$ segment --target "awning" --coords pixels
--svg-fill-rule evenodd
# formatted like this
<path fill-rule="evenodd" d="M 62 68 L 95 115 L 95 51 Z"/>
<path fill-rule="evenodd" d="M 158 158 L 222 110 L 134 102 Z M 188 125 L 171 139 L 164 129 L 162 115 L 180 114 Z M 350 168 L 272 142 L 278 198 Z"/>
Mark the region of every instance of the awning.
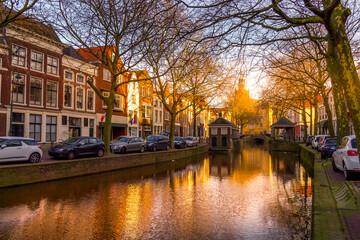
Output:
<path fill-rule="evenodd" d="M 112 123 L 111 126 L 114 127 L 126 127 L 129 125 L 125 124 L 117 123 Z M 99 124 L 100 127 L 104 127 L 104 122 L 100 123 Z"/>

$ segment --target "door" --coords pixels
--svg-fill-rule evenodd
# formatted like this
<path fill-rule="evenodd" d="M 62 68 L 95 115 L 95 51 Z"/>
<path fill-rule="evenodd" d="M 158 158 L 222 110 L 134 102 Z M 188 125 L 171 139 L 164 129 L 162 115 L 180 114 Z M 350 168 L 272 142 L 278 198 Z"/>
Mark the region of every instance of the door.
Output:
<path fill-rule="evenodd" d="M 16 160 L 18 161 L 23 160 L 27 160 L 25 154 L 25 153 L 22 149 L 22 144 L 20 140 L 16 139 L 7 139 L 1 143 L 3 144 L 1 145 L 7 145 L 2 149 L 0 149 L 0 161 L 12 161 Z"/>
<path fill-rule="evenodd" d="M 130 138 L 126 146 L 128 152 L 136 151 L 136 144 L 137 146 L 136 138 Z"/>
<path fill-rule="evenodd" d="M 85 139 L 82 139 L 76 143 L 76 145 L 75 149 L 76 155 L 84 155 L 91 154 L 91 152 L 89 144 L 89 139 L 87 138 L 83 138 Z"/>
<path fill-rule="evenodd" d="M 89 143 L 87 149 L 88 149 L 90 153 L 95 154 L 97 153 L 98 148 L 99 144 L 96 138 L 89 138 Z"/>

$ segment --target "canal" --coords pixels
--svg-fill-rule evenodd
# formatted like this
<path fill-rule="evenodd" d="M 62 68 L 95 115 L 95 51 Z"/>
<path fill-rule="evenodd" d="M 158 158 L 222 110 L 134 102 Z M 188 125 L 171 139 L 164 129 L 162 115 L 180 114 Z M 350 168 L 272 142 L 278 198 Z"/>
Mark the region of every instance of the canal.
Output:
<path fill-rule="evenodd" d="M 204 155 L 193 158 L 160 164 L 50 182 L 11 188 L 0 189 L 0 239 L 309 239 L 311 222 L 311 178 L 300 162 L 298 156 L 293 153 L 276 152 L 270 154 L 263 146 L 245 145 L 242 151 L 238 150 L 226 155 Z"/>

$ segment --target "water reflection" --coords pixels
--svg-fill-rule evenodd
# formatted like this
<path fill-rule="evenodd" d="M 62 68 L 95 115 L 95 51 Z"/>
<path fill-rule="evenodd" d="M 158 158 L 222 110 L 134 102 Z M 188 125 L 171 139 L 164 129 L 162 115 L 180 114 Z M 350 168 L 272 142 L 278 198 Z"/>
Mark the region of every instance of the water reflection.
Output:
<path fill-rule="evenodd" d="M 0 238 L 9 239 L 217 239 L 307 239 L 310 221 L 311 191 L 311 179 L 294 154 L 288 153 L 270 153 L 260 146 L 245 146 L 243 151 L 225 155 L 207 155 L 175 162 L 58 181 L 0 190 Z"/>

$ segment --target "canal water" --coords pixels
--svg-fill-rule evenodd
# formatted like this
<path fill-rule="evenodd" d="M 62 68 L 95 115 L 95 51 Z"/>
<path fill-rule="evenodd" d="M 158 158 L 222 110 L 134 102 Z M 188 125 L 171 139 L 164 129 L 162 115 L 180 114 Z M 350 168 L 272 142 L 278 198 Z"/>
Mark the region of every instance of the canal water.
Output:
<path fill-rule="evenodd" d="M 270 154 L 263 146 L 245 145 L 243 150 L 224 155 L 204 155 L 189 159 L 142 167 L 51 182 L 4 189 L 0 189 L 0 239 L 179 239 L 309 239 L 311 220 L 311 178 L 300 162 L 298 156 L 292 153 L 277 152 Z"/>

